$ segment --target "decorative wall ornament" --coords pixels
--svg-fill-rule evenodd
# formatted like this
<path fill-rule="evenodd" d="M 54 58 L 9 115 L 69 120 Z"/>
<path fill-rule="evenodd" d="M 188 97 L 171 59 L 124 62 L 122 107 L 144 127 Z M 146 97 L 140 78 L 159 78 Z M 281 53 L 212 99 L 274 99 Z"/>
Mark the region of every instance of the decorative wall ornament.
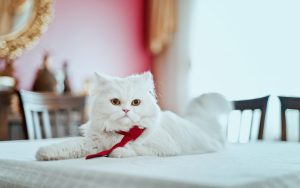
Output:
<path fill-rule="evenodd" d="M 32 4 L 32 8 L 27 10 L 32 11 L 30 14 L 32 14 L 29 19 L 25 22 L 23 27 L 17 31 L 13 31 L 10 33 L 0 35 L 0 57 L 7 61 L 15 59 L 21 55 L 25 49 L 29 49 L 33 47 L 41 36 L 47 29 L 48 25 L 51 21 L 53 16 L 53 0 L 27 0 Z M 12 0 L 7 2 L 13 3 L 17 1 Z M 1 7 L 1 2 L 0 5 Z"/>

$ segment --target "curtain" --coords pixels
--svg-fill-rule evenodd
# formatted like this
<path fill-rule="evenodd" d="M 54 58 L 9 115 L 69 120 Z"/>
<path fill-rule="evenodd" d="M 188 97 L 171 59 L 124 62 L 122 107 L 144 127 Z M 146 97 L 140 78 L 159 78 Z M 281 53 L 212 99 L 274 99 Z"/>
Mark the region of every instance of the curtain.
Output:
<path fill-rule="evenodd" d="M 177 15 L 177 0 L 148 0 L 148 47 L 150 51 L 153 55 L 157 55 L 161 53 L 168 45 L 171 41 L 174 33 L 176 29 Z"/>
<path fill-rule="evenodd" d="M 151 69 L 154 77 L 158 100 L 161 109 L 166 110 L 170 110 L 179 114 L 182 114 L 184 107 L 189 99 L 188 90 L 188 80 L 190 68 L 189 43 L 190 23 L 190 16 L 192 0 L 183 0 L 179 1 L 173 1 L 176 5 L 176 17 L 171 17 L 176 19 L 173 20 L 174 30 L 168 33 L 168 43 L 159 44 L 159 50 L 155 51 L 153 61 L 151 65 Z"/>

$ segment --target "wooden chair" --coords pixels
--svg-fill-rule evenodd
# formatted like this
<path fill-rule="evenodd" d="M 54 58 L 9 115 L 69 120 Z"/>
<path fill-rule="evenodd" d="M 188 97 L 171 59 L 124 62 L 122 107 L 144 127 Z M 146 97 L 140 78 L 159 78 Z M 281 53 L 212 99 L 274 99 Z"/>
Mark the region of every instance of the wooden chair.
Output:
<path fill-rule="evenodd" d="M 11 98 L 13 94 L 13 91 L 11 90 L 0 90 L 0 139 L 1 141 L 10 139 L 9 138 L 9 133 L 8 118 L 11 102 Z"/>
<path fill-rule="evenodd" d="M 264 126 L 266 114 L 268 100 L 270 96 L 266 96 L 264 97 L 246 100 L 242 100 L 232 101 L 233 102 L 234 110 L 236 110 L 240 111 L 241 116 L 240 117 L 239 129 L 238 134 L 238 142 L 240 142 L 241 129 L 242 123 L 243 112 L 246 110 L 250 110 L 251 112 L 251 116 L 250 129 L 248 139 L 249 142 L 251 139 L 252 135 L 251 135 L 253 127 L 254 111 L 256 110 L 260 110 L 261 112 L 259 121 L 258 134 L 257 138 L 258 140 L 262 140 L 263 138 Z M 229 123 L 228 121 L 228 125 L 229 127 Z"/>
<path fill-rule="evenodd" d="M 296 97 L 290 97 L 278 96 L 279 99 L 281 104 L 281 140 L 283 141 L 287 141 L 287 130 L 286 115 L 286 111 L 287 109 L 298 110 L 300 113 L 300 98 Z M 299 142 L 300 140 L 300 131 L 299 133 Z M 300 127 L 300 122 L 299 125 Z"/>
<path fill-rule="evenodd" d="M 21 104 L 22 113 L 25 121 L 26 128 L 25 136 L 29 139 L 36 139 L 69 136 L 75 128 L 76 131 L 79 124 L 83 123 L 84 119 L 84 112 L 86 97 L 84 96 L 58 95 L 51 93 L 39 93 L 27 91 L 22 90 L 18 92 Z M 59 133 L 59 128 L 61 130 Z M 59 134 L 62 132 L 64 134 Z"/>

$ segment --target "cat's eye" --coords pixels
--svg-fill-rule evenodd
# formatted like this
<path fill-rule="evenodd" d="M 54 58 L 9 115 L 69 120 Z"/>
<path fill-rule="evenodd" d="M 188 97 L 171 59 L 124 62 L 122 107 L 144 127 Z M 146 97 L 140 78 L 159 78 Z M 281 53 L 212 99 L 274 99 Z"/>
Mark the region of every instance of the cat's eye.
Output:
<path fill-rule="evenodd" d="M 136 106 L 140 105 L 141 101 L 142 100 L 136 99 L 134 99 L 131 103 L 132 106 Z"/>
<path fill-rule="evenodd" d="M 113 105 L 120 105 L 121 103 L 121 101 L 119 99 L 115 98 L 114 98 L 110 100 Z"/>

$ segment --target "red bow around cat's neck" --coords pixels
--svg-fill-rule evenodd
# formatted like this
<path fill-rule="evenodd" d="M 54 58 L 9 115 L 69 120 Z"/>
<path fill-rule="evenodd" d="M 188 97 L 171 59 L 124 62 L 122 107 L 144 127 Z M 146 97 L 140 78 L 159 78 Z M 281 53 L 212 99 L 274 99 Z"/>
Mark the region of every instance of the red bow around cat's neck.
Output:
<path fill-rule="evenodd" d="M 135 124 L 128 132 L 122 131 L 116 131 L 116 133 L 123 135 L 125 135 L 124 136 L 120 142 L 116 144 L 111 148 L 107 150 L 102 151 L 95 154 L 90 155 L 86 156 L 86 159 L 91 159 L 91 158 L 107 156 L 115 149 L 119 147 L 124 147 L 128 142 L 136 140 L 143 132 L 145 129 L 140 128 L 136 125 Z"/>

